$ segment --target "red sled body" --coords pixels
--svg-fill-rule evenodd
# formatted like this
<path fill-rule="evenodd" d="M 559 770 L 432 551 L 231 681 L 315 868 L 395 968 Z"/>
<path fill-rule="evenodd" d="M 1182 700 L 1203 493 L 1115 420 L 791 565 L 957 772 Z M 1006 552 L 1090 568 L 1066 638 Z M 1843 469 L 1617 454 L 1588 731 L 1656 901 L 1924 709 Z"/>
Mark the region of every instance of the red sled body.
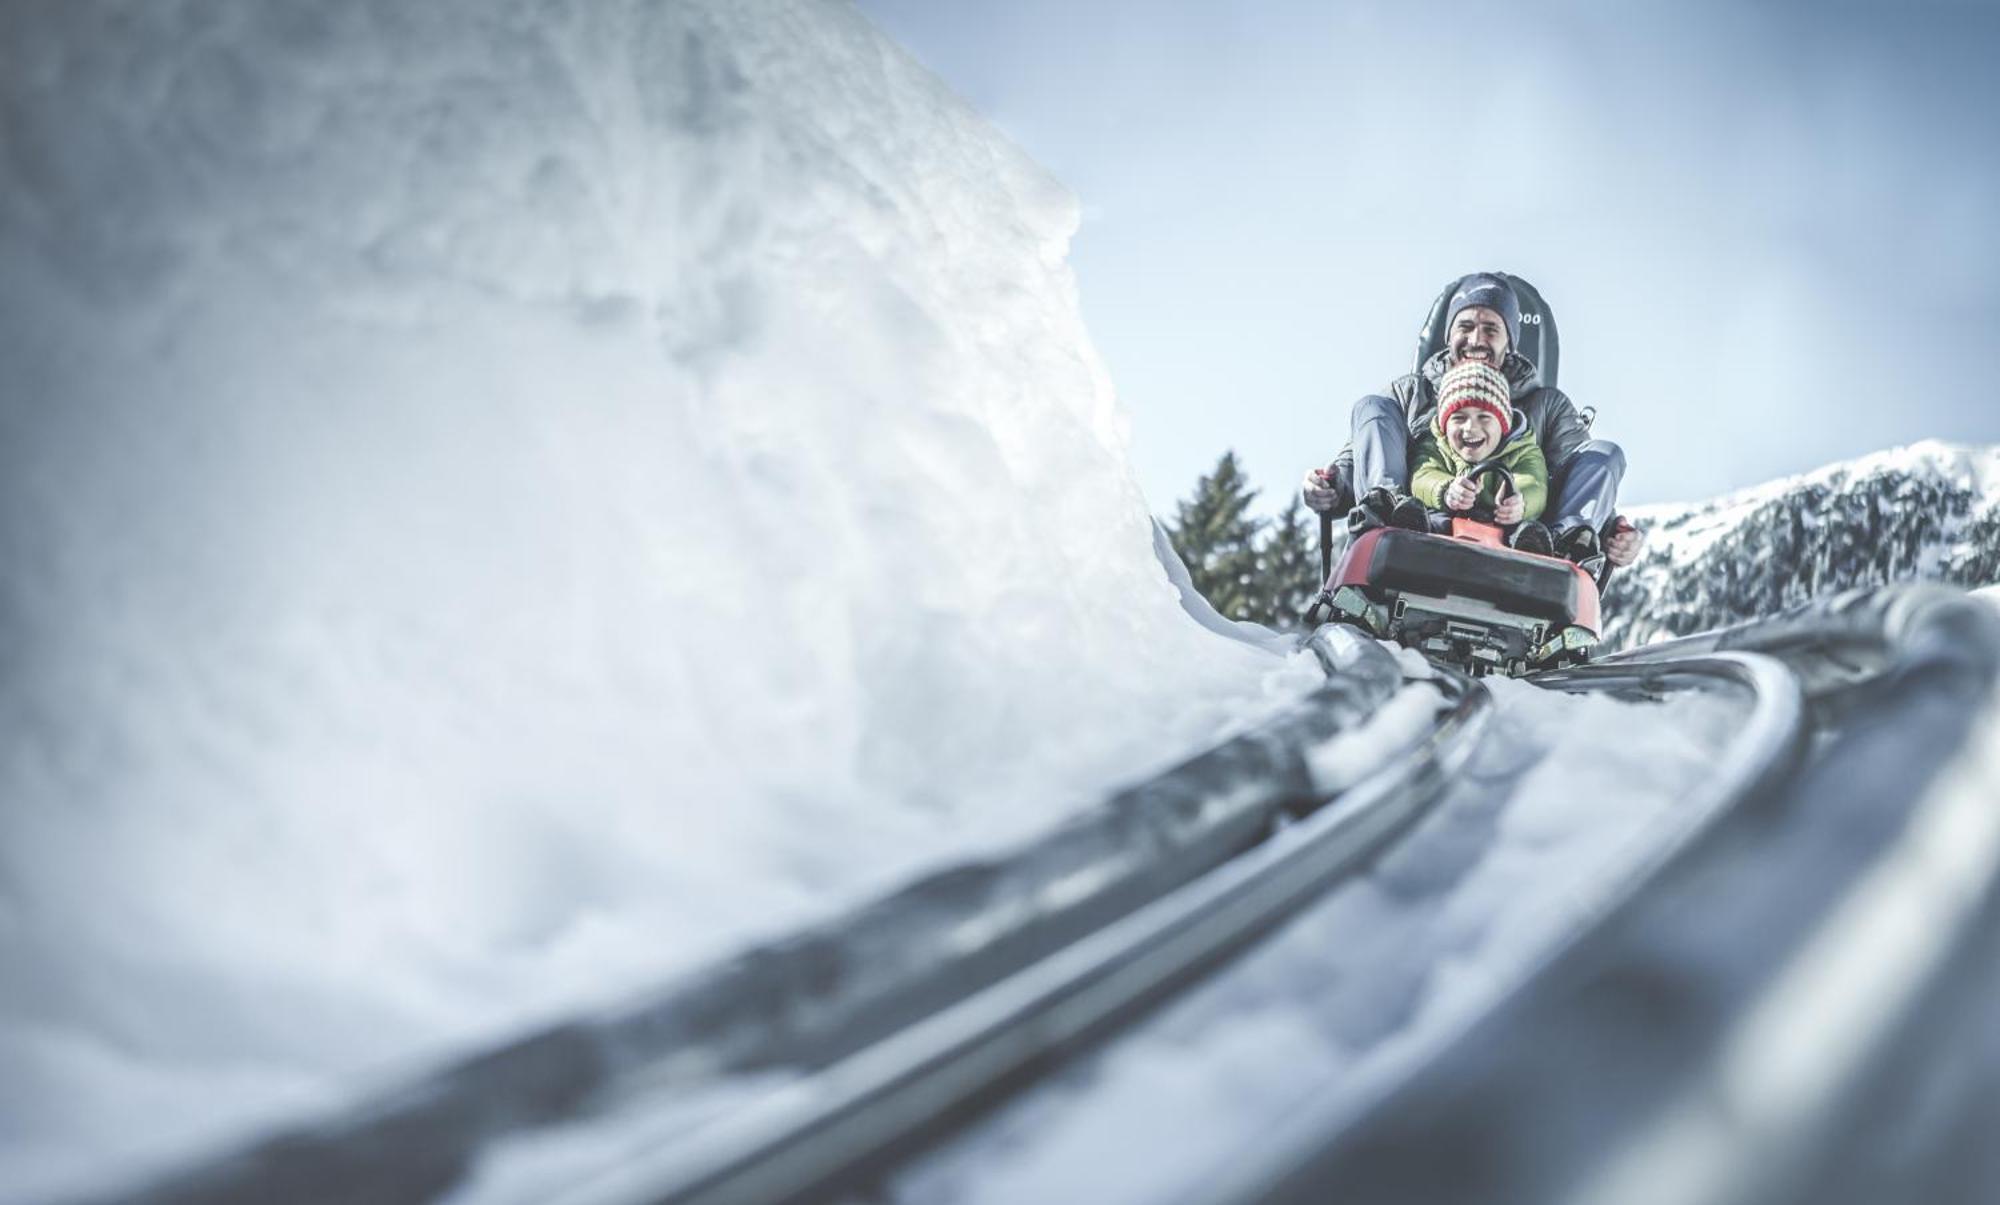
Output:
<path fill-rule="evenodd" d="M 1477 675 L 1494 672 L 1512 675 L 1583 662 L 1601 634 L 1598 585 L 1588 572 L 1567 560 L 1507 548 L 1498 526 L 1455 517 L 1447 534 L 1429 534 L 1389 527 L 1366 531 L 1351 542 L 1306 615 L 1308 627 L 1329 619 L 1350 624 Z"/>

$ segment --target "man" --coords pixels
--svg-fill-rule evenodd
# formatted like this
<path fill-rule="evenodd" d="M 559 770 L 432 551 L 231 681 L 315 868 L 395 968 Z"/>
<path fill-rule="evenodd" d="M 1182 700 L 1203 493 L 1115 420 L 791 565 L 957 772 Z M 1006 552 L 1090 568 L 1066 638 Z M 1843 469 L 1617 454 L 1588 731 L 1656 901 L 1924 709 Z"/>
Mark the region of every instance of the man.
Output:
<path fill-rule="evenodd" d="M 1437 411 L 1437 385 L 1447 371 L 1463 362 L 1482 362 L 1499 370 L 1511 386 L 1511 400 L 1535 432 L 1550 470 L 1552 499 L 1541 518 L 1554 535 L 1557 554 L 1587 566 L 1602 556 L 1615 566 L 1629 565 L 1637 557 L 1643 535 L 1616 519 L 1616 494 L 1625 465 L 1623 451 L 1612 441 L 1590 439 L 1588 424 L 1561 390 L 1539 384 L 1535 363 L 1513 351 L 1519 339 L 1520 305 L 1510 282 L 1496 274 L 1474 273 L 1455 283 L 1447 310 L 1445 347 L 1414 372 L 1393 381 L 1388 396 L 1368 395 L 1352 410 L 1351 441 L 1330 466 L 1307 473 L 1302 498 L 1315 511 L 1331 512 L 1351 503 L 1350 526 L 1358 528 L 1388 524 L 1411 526 L 1404 512 L 1418 504 L 1408 500 L 1410 444 L 1429 427 Z"/>

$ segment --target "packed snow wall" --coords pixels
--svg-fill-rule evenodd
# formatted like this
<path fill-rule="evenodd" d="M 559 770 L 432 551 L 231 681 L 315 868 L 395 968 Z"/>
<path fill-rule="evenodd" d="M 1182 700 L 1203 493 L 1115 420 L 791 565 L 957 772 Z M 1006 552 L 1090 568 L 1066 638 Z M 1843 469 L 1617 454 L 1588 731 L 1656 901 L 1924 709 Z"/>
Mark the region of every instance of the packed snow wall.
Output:
<path fill-rule="evenodd" d="M 1008 842 L 1310 679 L 1188 621 L 1152 554 L 1147 510 L 1124 460 L 1121 410 L 1081 324 L 1065 253 L 1078 213 L 1068 193 L 845 5 L 797 0 L 155 2 L 10 4 L 0 25 L 0 977 L 0 1198 L 64 1188 L 213 1142 L 562 1007 L 606 998 L 902 878 L 946 849 Z"/>

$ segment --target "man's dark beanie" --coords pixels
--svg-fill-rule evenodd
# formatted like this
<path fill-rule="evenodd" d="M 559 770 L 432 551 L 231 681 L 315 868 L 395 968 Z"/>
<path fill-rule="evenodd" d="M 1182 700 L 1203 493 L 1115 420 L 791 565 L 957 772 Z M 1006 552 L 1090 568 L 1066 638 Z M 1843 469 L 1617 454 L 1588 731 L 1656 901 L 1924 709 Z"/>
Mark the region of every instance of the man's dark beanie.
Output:
<path fill-rule="evenodd" d="M 1510 351 L 1519 350 L 1520 306 L 1516 294 L 1505 278 L 1490 273 L 1476 273 L 1461 278 L 1455 285 L 1446 316 L 1447 331 L 1461 309 L 1476 306 L 1488 307 L 1498 313 L 1507 329 Z"/>

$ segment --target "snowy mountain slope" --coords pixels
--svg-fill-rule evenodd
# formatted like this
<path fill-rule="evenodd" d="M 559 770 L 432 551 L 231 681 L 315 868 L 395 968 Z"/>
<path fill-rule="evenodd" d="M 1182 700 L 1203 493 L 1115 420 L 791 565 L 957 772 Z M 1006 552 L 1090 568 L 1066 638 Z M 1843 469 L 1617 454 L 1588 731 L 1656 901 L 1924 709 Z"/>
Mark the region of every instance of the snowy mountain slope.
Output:
<path fill-rule="evenodd" d="M 1924 580 L 1978 587 L 2000 582 L 2000 446 L 1970 447 L 1928 441 L 1830 466 L 1699 504 L 1636 508 L 1631 515 L 1649 534 L 1641 561 L 1613 578 L 1606 597 L 1608 643 L 1634 644 L 1772 615 L 1807 599 L 1858 586 Z"/>
<path fill-rule="evenodd" d="M 215 2 L 86 0 L 7 8 L 0 41 L 0 791 L 0 1199 L 38 1198 L 326 1100 L 368 1076 L 603 998 L 890 885 L 941 856 L 1017 838 L 1314 679 L 1191 622 L 1151 553 L 1150 518 L 1125 457 L 1124 416 L 1084 330 L 1066 257 L 1077 205 L 1062 187 L 844 4 L 816 0 Z"/>

